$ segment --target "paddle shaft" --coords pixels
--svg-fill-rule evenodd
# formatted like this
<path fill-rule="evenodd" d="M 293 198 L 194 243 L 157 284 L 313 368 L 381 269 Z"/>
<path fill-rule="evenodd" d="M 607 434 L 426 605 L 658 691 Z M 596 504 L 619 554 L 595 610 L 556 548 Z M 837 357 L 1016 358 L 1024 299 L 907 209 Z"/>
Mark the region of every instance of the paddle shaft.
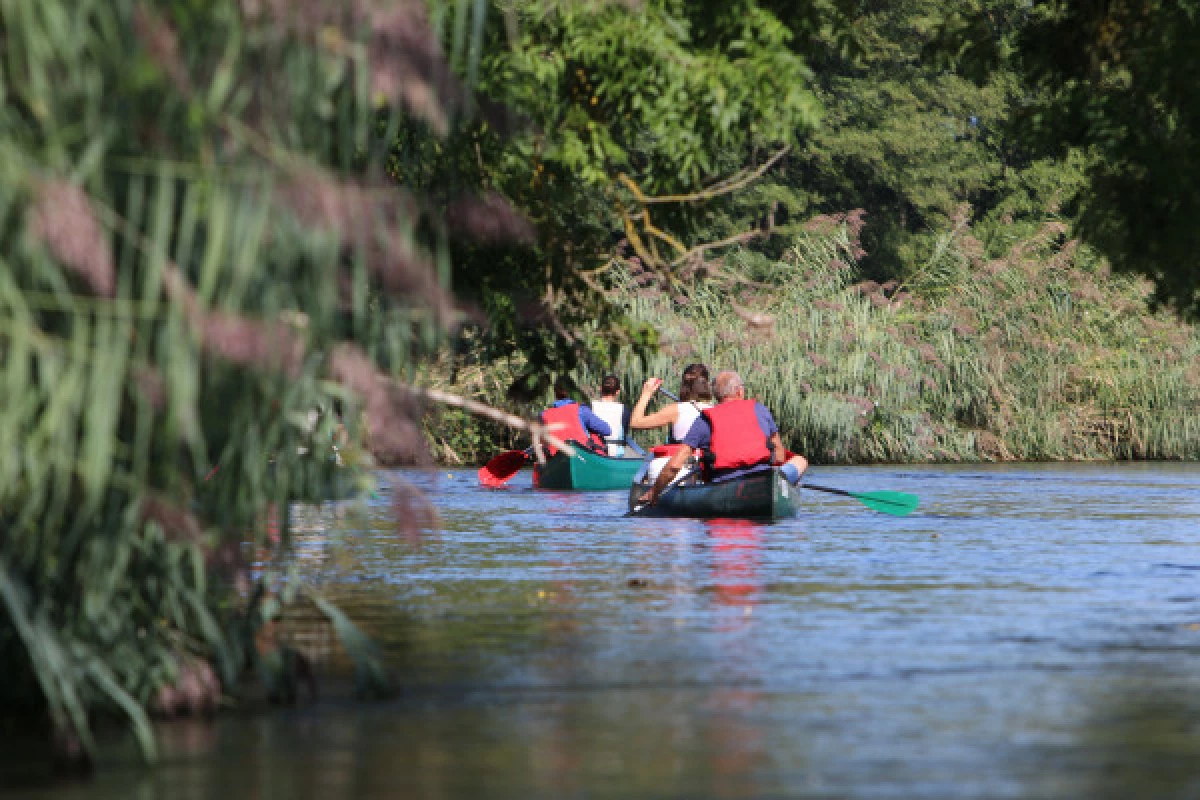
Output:
<path fill-rule="evenodd" d="M 677 486 L 686 478 L 692 474 L 693 470 L 685 468 L 680 468 L 679 473 L 663 490 L 659 495 L 657 499 L 659 500 Z M 651 505 L 650 503 L 643 503 L 626 513 L 626 516 L 633 516 L 643 511 Z"/>
<path fill-rule="evenodd" d="M 838 495 L 850 497 L 856 497 L 855 493 L 850 492 L 846 490 L 831 487 L 827 487 L 808 483 L 803 483 L 802 488 L 812 489 Z"/>

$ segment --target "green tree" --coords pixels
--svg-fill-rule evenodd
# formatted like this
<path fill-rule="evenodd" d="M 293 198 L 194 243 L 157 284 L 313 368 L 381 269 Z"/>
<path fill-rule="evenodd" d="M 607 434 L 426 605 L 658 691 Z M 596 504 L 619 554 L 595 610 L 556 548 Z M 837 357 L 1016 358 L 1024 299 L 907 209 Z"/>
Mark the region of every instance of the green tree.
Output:
<path fill-rule="evenodd" d="M 728 3 L 686 3 L 675 0 L 650 0 L 634 14 L 622 7 L 588 4 L 553 6 L 532 0 L 502 4 L 485 30 L 479 70 L 481 92 L 511 113 L 482 121 L 442 147 L 417 128 L 401 131 L 393 155 L 394 174 L 402 181 L 461 192 L 495 192 L 515 205 L 533 224 L 532 247 L 484 246 L 476 239 L 455 248 L 455 286 L 487 310 L 491 326 L 487 340 L 493 353 L 522 352 L 530 368 L 516 379 L 515 397 L 530 400 L 543 392 L 555 373 L 576 374 L 585 362 L 611 363 L 620 349 L 653 347 L 654 331 L 633 325 L 606 299 L 603 269 L 622 238 L 638 237 L 660 262 L 663 284 L 687 277 L 704 259 L 685 260 L 686 245 L 711 232 L 708 207 L 684 204 L 655 207 L 650 230 L 640 195 L 688 194 L 748 167 L 760 165 L 816 123 L 819 106 L 808 87 L 809 73 L 790 45 L 791 33 L 773 14 L 751 0 Z"/>
<path fill-rule="evenodd" d="M 967 75 L 984 76 L 1015 69 L 1023 90 L 1022 103 L 1013 110 L 1010 127 L 1032 151 L 1040 155 L 1073 158 L 1086 166 L 1086 183 L 1078 195 L 1077 228 L 1084 240 L 1096 246 L 1119 269 L 1142 274 L 1154 280 L 1158 299 L 1194 317 L 1200 310 L 1200 284 L 1195 219 L 1200 210 L 1193 189 L 1198 173 L 1196 153 L 1200 128 L 1200 90 L 1192 48 L 1200 26 L 1200 6 L 1193 2 L 1090 3 L 1056 0 L 1029 4 L 986 4 L 980 12 L 953 16 L 944 23 L 942 40 Z"/>
<path fill-rule="evenodd" d="M 824 124 L 807 136 L 783 180 L 795 189 L 800 212 L 832 212 L 860 207 L 868 212 L 862 243 L 868 255 L 862 268 L 880 279 L 902 276 L 931 256 L 938 231 L 944 229 L 959 206 L 969 204 L 974 221 L 1006 215 L 1027 218 L 1032 228 L 1044 217 L 1049 204 L 1071 200 L 1074 186 L 1070 168 L 1040 162 L 1008 132 L 1010 112 L 1023 90 L 1013 71 L 995 71 L 980 85 L 947 69 L 930 52 L 944 19 L 974 8 L 973 4 L 908 0 L 900 3 L 860 2 L 854 11 L 854 47 L 846 48 L 838 37 L 816 37 L 811 60 L 820 99 L 828 112 Z"/>

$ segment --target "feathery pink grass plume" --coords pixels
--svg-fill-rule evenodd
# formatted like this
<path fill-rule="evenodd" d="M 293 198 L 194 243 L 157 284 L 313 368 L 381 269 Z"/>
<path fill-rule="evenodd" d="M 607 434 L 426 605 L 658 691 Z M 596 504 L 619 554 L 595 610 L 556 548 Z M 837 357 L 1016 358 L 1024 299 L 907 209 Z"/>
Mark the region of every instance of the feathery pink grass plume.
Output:
<path fill-rule="evenodd" d="M 58 261 L 85 281 L 95 294 L 109 298 L 114 294 L 116 281 L 115 265 L 109 240 L 98 221 L 88 196 L 80 186 L 61 180 L 44 182 L 37 187 L 35 200 L 29 217 L 29 233 L 43 244 Z"/>
<path fill-rule="evenodd" d="M 461 197 L 450 203 L 446 211 L 446 221 L 451 229 L 468 235 L 481 242 L 488 243 L 511 241 L 522 244 L 532 244 L 535 240 L 535 232 L 532 224 L 524 214 L 515 209 L 503 195 L 493 191 L 479 197 Z"/>
<path fill-rule="evenodd" d="M 177 90 L 186 95 L 191 93 L 191 81 L 181 55 L 177 36 L 173 28 L 152 8 L 145 2 L 138 2 L 133 9 L 133 26 L 136 37 L 155 63 L 163 70 Z"/>
<path fill-rule="evenodd" d="M 339 236 L 348 255 L 356 252 L 364 256 L 368 269 L 391 295 L 403 298 L 415 306 L 431 308 L 439 321 L 450 320 L 454 311 L 453 298 L 439 280 L 434 267 L 417 249 L 410 235 L 398 227 L 401 219 L 413 221 L 417 213 L 416 205 L 409 195 L 393 187 L 372 187 L 353 182 L 341 182 L 314 172 L 298 176 L 277 191 L 276 200 L 306 226 L 334 233 Z"/>
<path fill-rule="evenodd" d="M 425 440 L 419 425 L 421 406 L 413 395 L 393 385 L 361 348 L 351 344 L 340 344 L 334 350 L 330 359 L 330 372 L 333 379 L 360 395 L 364 400 L 370 446 L 373 453 L 384 464 L 410 464 L 427 465 L 433 462 L 424 444 Z"/>

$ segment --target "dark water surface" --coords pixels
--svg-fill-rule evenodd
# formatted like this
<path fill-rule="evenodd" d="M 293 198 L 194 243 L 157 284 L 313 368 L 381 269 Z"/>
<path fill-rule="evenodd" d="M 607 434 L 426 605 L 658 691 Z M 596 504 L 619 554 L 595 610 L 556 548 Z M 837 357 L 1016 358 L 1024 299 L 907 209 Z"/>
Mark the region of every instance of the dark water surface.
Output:
<path fill-rule="evenodd" d="M 164 764 L 146 771 L 129 751 L 92 783 L 23 794 L 52 798 L 420 797 L 1200 797 L 1200 465 L 1027 466 L 814 469 L 814 481 L 855 490 L 892 489 L 919 493 L 923 509 L 903 520 L 873 513 L 852 502 L 806 491 L 799 518 L 778 524 L 623 519 L 624 495 L 534 493 L 524 475 L 507 491 L 481 491 L 470 472 L 382 474 L 385 487 L 400 477 L 429 491 L 445 530 L 421 537 L 397 534 L 387 492 L 365 504 L 302 511 L 301 553 L 315 582 L 377 638 L 405 687 L 400 699 L 376 706 L 332 699 L 266 715 L 226 714 L 213 723 L 183 722 L 163 726 Z"/>

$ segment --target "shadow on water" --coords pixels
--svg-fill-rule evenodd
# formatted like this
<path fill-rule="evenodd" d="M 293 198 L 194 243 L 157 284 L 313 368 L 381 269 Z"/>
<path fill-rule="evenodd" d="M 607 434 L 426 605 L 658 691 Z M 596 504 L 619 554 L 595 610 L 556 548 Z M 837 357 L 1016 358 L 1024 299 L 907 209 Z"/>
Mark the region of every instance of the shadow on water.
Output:
<path fill-rule="evenodd" d="M 479 492 L 468 473 L 406 475 L 436 498 L 444 530 L 418 539 L 397 535 L 387 502 L 304 510 L 297 554 L 311 579 L 376 637 L 405 688 L 397 700 L 377 705 L 356 704 L 332 677 L 320 702 L 265 714 L 228 713 L 211 722 L 175 722 L 161 726 L 165 763 L 151 772 L 138 766 L 131 745 L 109 741 L 115 764 L 90 784 L 25 789 L 18 797 L 358 797 L 383 792 L 409 797 L 533 796 L 824 797 L 1065 797 L 1196 796 L 1195 764 L 1200 763 L 1200 679 L 1191 677 L 1200 640 L 1200 586 L 1194 551 L 1200 469 L 1055 466 L 1022 468 L 925 470 L 823 469 L 821 480 L 856 491 L 895 487 L 919 493 L 930 513 L 900 519 L 869 513 L 853 502 L 809 496 L 798 518 L 780 523 L 623 519 L 624 495 L 533 492 L 526 482 L 504 491 Z M 292 630 L 334 676 L 344 667 L 335 646 L 316 620 L 296 619 Z"/>

